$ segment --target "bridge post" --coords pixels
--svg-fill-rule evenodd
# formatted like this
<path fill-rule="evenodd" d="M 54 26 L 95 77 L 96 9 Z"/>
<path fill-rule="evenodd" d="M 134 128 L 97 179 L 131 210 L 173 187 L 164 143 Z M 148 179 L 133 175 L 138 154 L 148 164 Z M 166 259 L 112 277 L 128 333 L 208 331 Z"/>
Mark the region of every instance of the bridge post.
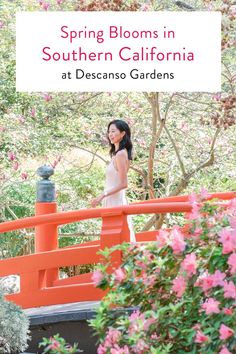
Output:
<path fill-rule="evenodd" d="M 120 212 L 107 212 L 102 215 L 102 219 L 101 244 L 101 249 L 108 248 L 120 244 L 124 242 L 130 242 L 130 232 L 127 220 L 127 216 Z M 111 267 L 108 268 L 107 271 L 110 272 L 114 271 L 114 268 L 118 268 L 122 261 L 122 255 L 121 251 L 116 251 L 112 253 L 111 262 Z M 100 261 L 103 262 L 102 256 Z"/>
<path fill-rule="evenodd" d="M 43 179 L 37 182 L 37 199 L 35 207 L 35 211 L 36 215 L 40 215 L 53 213 L 57 213 L 57 204 L 55 201 L 55 185 L 53 181 L 49 180 L 49 178 L 54 172 L 53 168 L 45 165 L 38 168 L 37 173 Z M 42 225 L 35 228 L 35 253 L 37 253 L 54 250 L 58 248 L 58 234 L 57 225 Z M 52 286 L 54 281 L 58 279 L 58 269 L 50 269 L 44 271 L 43 278 L 41 283 L 41 287 L 48 287 Z"/>

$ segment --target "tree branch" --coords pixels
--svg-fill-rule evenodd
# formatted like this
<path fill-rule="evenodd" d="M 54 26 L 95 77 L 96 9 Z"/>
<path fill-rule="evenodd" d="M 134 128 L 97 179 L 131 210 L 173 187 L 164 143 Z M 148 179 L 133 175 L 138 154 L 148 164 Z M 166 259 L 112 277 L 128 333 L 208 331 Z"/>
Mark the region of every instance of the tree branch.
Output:
<path fill-rule="evenodd" d="M 179 150 L 175 142 L 170 133 L 169 129 L 165 126 L 164 125 L 164 130 L 165 130 L 168 136 L 175 151 L 179 164 L 182 174 L 184 178 L 186 177 L 186 173 L 184 165 L 182 160 L 180 154 Z"/>
<path fill-rule="evenodd" d="M 214 150 L 216 141 L 219 134 L 221 130 L 222 129 L 218 128 L 215 133 L 214 136 L 210 149 L 209 153 L 209 157 L 208 160 L 203 163 L 199 164 L 199 166 L 189 173 L 183 178 L 181 178 L 176 187 L 168 196 L 175 196 L 180 194 L 187 186 L 191 178 L 198 172 L 203 169 L 212 165 L 213 165 L 214 161 Z M 166 215 L 161 215 L 155 214 L 155 215 L 151 217 L 145 225 L 143 229 L 143 232 L 149 230 L 156 222 L 156 226 L 161 227 L 163 223 L 165 216 Z"/>
<path fill-rule="evenodd" d="M 99 154 L 98 155 L 97 151 L 95 152 L 83 147 L 75 145 L 76 144 L 70 144 L 67 146 L 80 149 L 89 153 L 93 155 L 93 162 L 96 156 L 98 158 L 101 160 L 106 164 L 107 164 L 110 162 L 107 160 Z M 138 173 L 143 177 L 147 184 L 147 177 L 145 173 L 146 172 L 144 172 L 138 168 L 132 165 L 131 164 L 130 169 L 133 170 Z"/>
<path fill-rule="evenodd" d="M 218 105 L 218 103 L 216 102 L 212 103 L 214 102 L 209 103 L 207 102 L 196 101 L 196 99 L 187 97 L 182 95 L 178 93 L 175 94 L 176 96 L 188 101 L 193 102 L 196 104 L 200 104 L 212 106 L 213 105 Z"/>
<path fill-rule="evenodd" d="M 149 148 L 148 169 L 148 174 L 147 181 L 148 179 L 149 196 L 151 199 L 155 198 L 154 189 L 153 177 L 154 161 L 156 145 L 161 135 L 163 128 L 165 124 L 165 120 L 161 119 L 159 103 L 159 93 L 156 92 L 151 94 L 144 93 L 145 98 L 147 99 L 151 106 L 152 114 L 152 138 L 151 143 Z M 157 124 L 159 121 L 159 127 L 157 130 Z"/>
<path fill-rule="evenodd" d="M 14 212 L 12 210 L 9 205 L 6 205 L 6 208 L 10 215 L 16 220 L 18 219 L 18 218 Z"/>
<path fill-rule="evenodd" d="M 190 178 L 195 174 L 202 169 L 210 166 L 213 165 L 215 159 L 214 158 L 214 150 L 216 141 L 219 134 L 221 130 L 219 127 L 215 132 L 214 137 L 212 141 L 209 153 L 209 157 L 206 161 L 202 163 L 188 175 L 190 175 Z"/>

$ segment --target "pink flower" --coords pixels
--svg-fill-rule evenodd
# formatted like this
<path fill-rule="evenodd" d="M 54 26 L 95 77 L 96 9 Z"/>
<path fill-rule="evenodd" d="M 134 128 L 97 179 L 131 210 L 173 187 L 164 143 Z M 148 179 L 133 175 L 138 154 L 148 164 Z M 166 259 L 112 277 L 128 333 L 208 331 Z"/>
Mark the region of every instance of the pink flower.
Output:
<path fill-rule="evenodd" d="M 228 204 L 229 208 L 229 211 L 234 213 L 235 212 L 236 204 L 236 198 L 235 198 L 231 200 L 230 200 Z M 236 76 L 235 77 L 236 79 Z"/>
<path fill-rule="evenodd" d="M 230 328 L 229 327 L 224 325 L 225 324 L 221 324 L 219 331 L 220 335 L 220 339 L 223 340 L 227 339 L 233 335 L 234 333 L 234 331 Z"/>
<path fill-rule="evenodd" d="M 43 2 L 42 4 L 42 8 L 46 11 L 47 11 L 50 5 L 48 4 L 50 3 L 47 3 Z"/>
<path fill-rule="evenodd" d="M 139 146 L 146 147 L 146 140 L 144 139 L 137 139 L 137 142 Z"/>
<path fill-rule="evenodd" d="M 204 309 L 207 315 L 210 314 L 214 313 L 218 313 L 220 312 L 219 307 L 220 302 L 215 300 L 214 298 L 210 298 L 206 300 L 204 304 L 202 304 L 201 308 Z"/>
<path fill-rule="evenodd" d="M 36 109 L 33 107 L 31 110 L 31 115 L 34 119 L 36 115 Z"/>
<path fill-rule="evenodd" d="M 195 284 L 195 286 L 201 287 L 204 292 L 206 292 L 213 287 L 213 281 L 212 276 L 206 273 L 206 274 L 203 275 L 198 278 Z"/>
<path fill-rule="evenodd" d="M 177 293 L 176 294 L 177 297 L 181 297 L 183 294 L 186 288 L 186 284 L 187 285 L 185 280 L 183 276 L 180 276 L 176 277 L 173 281 L 173 283 L 172 290 Z"/>
<path fill-rule="evenodd" d="M 60 5 L 65 1 L 63 0 L 57 0 L 57 4 Z"/>
<path fill-rule="evenodd" d="M 230 220 L 230 226 L 234 229 L 236 229 L 236 217 L 231 217 Z"/>
<path fill-rule="evenodd" d="M 46 102 L 48 102 L 52 100 L 52 96 L 47 93 L 46 92 L 43 96 Z"/>
<path fill-rule="evenodd" d="M 201 200 L 202 198 L 203 200 L 208 198 L 212 195 L 210 194 L 209 194 L 207 190 L 203 187 L 202 186 L 200 193 Z"/>
<path fill-rule="evenodd" d="M 129 320 L 132 322 L 136 320 L 140 317 L 140 312 L 138 309 L 137 311 L 133 311 L 129 317 Z"/>
<path fill-rule="evenodd" d="M 201 208 L 200 204 L 194 203 L 192 203 L 192 210 L 191 212 L 187 214 L 187 219 L 192 220 L 198 219 L 201 218 L 200 208 Z"/>
<path fill-rule="evenodd" d="M 1 20 L 0 22 L 0 28 L 1 30 L 4 26 L 4 24 Z"/>
<path fill-rule="evenodd" d="M 192 204 L 193 206 L 193 204 L 198 203 L 199 200 L 197 195 L 195 195 L 197 194 L 193 192 L 193 193 L 189 195 L 188 199 L 191 205 Z"/>
<path fill-rule="evenodd" d="M 224 308 L 223 311 L 224 314 L 229 315 L 233 315 L 233 310 L 230 308 Z"/>
<path fill-rule="evenodd" d="M 10 151 L 8 153 L 8 157 L 10 161 L 14 161 L 16 158 L 16 154 L 15 156 L 14 152 Z"/>
<path fill-rule="evenodd" d="M 130 354 L 130 352 L 128 347 L 126 344 L 124 347 L 120 347 L 117 345 L 115 345 L 113 349 L 112 347 L 110 351 L 111 353 L 112 354 Z"/>
<path fill-rule="evenodd" d="M 144 274 L 143 279 L 144 284 L 148 287 L 153 287 L 157 280 L 157 276 L 155 274 L 151 275 L 148 277 L 147 278 L 146 274 Z M 147 288 L 146 290 L 148 290 Z"/>
<path fill-rule="evenodd" d="M 236 287 L 232 281 L 228 282 L 230 283 L 225 282 L 224 285 L 224 298 L 231 298 L 236 300 Z"/>
<path fill-rule="evenodd" d="M 201 327 L 200 323 L 195 324 L 192 328 L 192 329 L 196 330 L 200 330 L 201 328 Z"/>
<path fill-rule="evenodd" d="M 225 347 L 224 345 L 219 353 L 220 354 L 233 354 L 227 349 L 226 345 Z"/>
<path fill-rule="evenodd" d="M 216 270 L 214 274 L 211 275 L 211 277 L 213 281 L 213 282 L 212 286 L 214 287 L 219 286 L 223 286 L 224 284 L 224 279 L 226 276 L 226 274 L 221 272 L 218 270 Z"/>
<path fill-rule="evenodd" d="M 128 334 L 130 335 L 137 334 L 135 333 L 140 333 L 140 331 L 144 330 L 144 328 L 148 329 L 151 324 L 155 322 L 156 321 L 151 321 L 150 323 L 150 319 L 145 319 L 145 315 L 144 314 L 139 312 L 140 311 L 134 311 L 129 317 L 130 325 L 129 323 Z"/>
<path fill-rule="evenodd" d="M 236 273 L 236 253 L 232 254 L 231 254 L 228 259 L 228 264 L 231 268 L 230 267 L 230 271 L 232 274 Z"/>
<path fill-rule="evenodd" d="M 26 180 L 28 176 L 27 172 L 22 172 L 21 177 L 23 180 Z"/>
<path fill-rule="evenodd" d="M 105 342 L 107 347 L 108 345 L 112 346 L 118 342 L 120 340 L 121 336 L 121 332 L 118 330 L 111 328 L 109 328 L 109 330 L 106 336 Z"/>
<path fill-rule="evenodd" d="M 104 276 L 101 270 L 97 269 L 99 270 L 95 270 L 93 273 L 91 278 L 92 280 L 95 284 L 95 286 L 98 286 L 102 280 L 103 280 Z"/>
<path fill-rule="evenodd" d="M 124 271 L 119 267 L 120 268 L 116 269 L 114 273 L 115 279 L 118 283 L 121 283 L 126 277 L 126 275 Z"/>
<path fill-rule="evenodd" d="M 16 160 L 13 164 L 13 168 L 16 172 L 17 171 L 19 167 L 19 164 Z"/>
<path fill-rule="evenodd" d="M 139 339 L 136 344 L 136 345 L 133 346 L 134 353 L 140 354 L 147 350 L 148 349 L 150 348 L 148 346 L 143 339 Z"/>
<path fill-rule="evenodd" d="M 157 235 L 156 237 L 157 243 L 157 247 L 160 248 L 161 248 L 167 245 L 168 241 L 168 237 L 169 233 L 167 231 L 160 229 L 162 230 L 159 230 Z"/>
<path fill-rule="evenodd" d="M 53 338 L 51 340 L 52 342 L 48 347 L 53 350 L 55 350 L 59 348 L 60 347 L 60 343 L 56 340 Z"/>
<path fill-rule="evenodd" d="M 193 235 L 196 236 L 198 236 L 202 234 L 203 230 L 201 227 L 197 227 L 194 231 Z"/>
<path fill-rule="evenodd" d="M 23 115 L 19 115 L 17 118 L 20 123 L 24 123 L 25 121 L 25 117 Z"/>
<path fill-rule="evenodd" d="M 154 323 L 157 321 L 153 318 L 149 318 L 145 320 L 144 323 L 143 327 L 144 331 L 148 331 L 149 327 Z"/>
<path fill-rule="evenodd" d="M 231 13 L 231 16 L 232 14 L 235 18 L 236 16 L 236 7 L 232 6 L 230 9 Z"/>
<path fill-rule="evenodd" d="M 141 7 L 141 11 L 148 11 L 150 8 L 148 4 L 143 4 Z"/>
<path fill-rule="evenodd" d="M 216 101 L 220 101 L 221 97 L 221 93 L 218 93 L 212 96 L 212 98 Z"/>
<path fill-rule="evenodd" d="M 205 335 L 204 335 L 199 329 L 196 334 L 195 341 L 195 343 L 203 343 L 209 341 L 209 337 Z"/>
<path fill-rule="evenodd" d="M 188 124 L 187 124 L 184 122 L 183 121 L 180 127 L 180 129 L 183 131 L 181 132 L 185 132 L 185 133 L 189 131 L 189 127 Z"/>
<path fill-rule="evenodd" d="M 222 253 L 225 254 L 227 254 L 233 252 L 236 247 L 236 243 L 235 239 L 232 234 L 231 230 L 224 228 L 219 233 L 219 237 L 220 235 L 219 241 L 222 243 L 223 247 Z"/>
<path fill-rule="evenodd" d="M 158 340 L 158 336 L 157 333 L 153 333 L 152 335 L 151 333 L 151 339 L 154 340 Z"/>
<path fill-rule="evenodd" d="M 177 227 L 174 227 L 172 231 L 170 236 L 171 240 L 171 245 L 170 245 L 173 250 L 174 255 L 175 254 L 179 254 L 181 253 L 185 250 L 186 244 L 186 243 L 184 240 L 184 236 L 179 230 Z"/>
<path fill-rule="evenodd" d="M 97 354 L 106 354 L 107 351 L 105 346 L 101 344 L 100 344 L 97 350 Z"/>
<path fill-rule="evenodd" d="M 190 276 L 197 273 L 196 272 L 197 268 L 196 257 L 195 253 L 190 253 L 192 254 L 188 254 L 182 262 L 181 265 L 181 269 L 187 272 L 187 275 Z"/>
<path fill-rule="evenodd" d="M 144 271 L 147 267 L 147 264 L 139 260 L 136 261 L 136 266 L 137 266 L 143 269 Z"/>

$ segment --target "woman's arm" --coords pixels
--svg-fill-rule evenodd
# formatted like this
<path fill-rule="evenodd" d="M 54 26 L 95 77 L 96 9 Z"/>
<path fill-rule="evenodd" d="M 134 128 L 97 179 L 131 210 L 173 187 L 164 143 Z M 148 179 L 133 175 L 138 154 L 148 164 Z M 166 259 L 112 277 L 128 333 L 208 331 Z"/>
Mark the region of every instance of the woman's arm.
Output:
<path fill-rule="evenodd" d="M 106 197 L 116 193 L 123 189 L 127 188 L 128 182 L 127 174 L 128 170 L 127 161 L 127 154 L 125 150 L 120 150 L 116 155 L 116 166 L 119 176 L 119 184 L 112 188 L 106 191 L 96 198 L 92 200 L 92 206 L 94 207 L 97 205 Z"/>

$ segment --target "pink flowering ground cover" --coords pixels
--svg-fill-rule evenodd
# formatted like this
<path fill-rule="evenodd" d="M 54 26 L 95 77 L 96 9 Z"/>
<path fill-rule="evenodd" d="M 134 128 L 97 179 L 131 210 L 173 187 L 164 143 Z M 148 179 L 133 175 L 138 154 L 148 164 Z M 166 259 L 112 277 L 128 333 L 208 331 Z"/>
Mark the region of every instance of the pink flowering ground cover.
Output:
<path fill-rule="evenodd" d="M 179 227 L 175 226 L 171 232 L 162 230 L 157 237 L 157 241 L 146 244 L 124 244 L 102 252 L 106 262 L 97 269 L 94 274 L 95 286 L 109 290 L 97 311 L 96 317 L 89 322 L 100 339 L 98 354 L 147 354 L 184 353 L 225 354 L 236 353 L 236 199 L 225 203 L 214 201 L 205 203 L 192 194 L 190 201 L 193 206 L 193 212 L 186 217 L 189 225 L 189 235 L 183 235 Z M 123 264 L 111 274 L 106 273 L 111 253 L 120 248 L 123 254 Z M 131 313 L 125 309 L 135 306 L 135 310 Z M 114 307 L 120 308 L 120 312 L 114 311 Z"/>

